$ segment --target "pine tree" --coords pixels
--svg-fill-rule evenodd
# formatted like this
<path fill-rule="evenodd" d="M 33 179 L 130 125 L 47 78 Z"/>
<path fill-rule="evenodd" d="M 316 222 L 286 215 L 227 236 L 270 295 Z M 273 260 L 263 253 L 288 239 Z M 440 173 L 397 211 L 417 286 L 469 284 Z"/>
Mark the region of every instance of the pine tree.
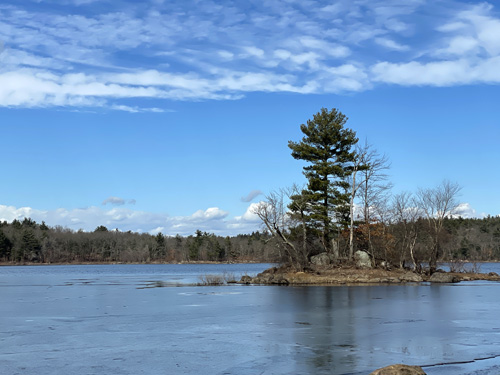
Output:
<path fill-rule="evenodd" d="M 331 252 L 334 248 L 333 244 L 334 232 L 334 222 L 344 224 L 349 215 L 349 195 L 347 191 L 349 185 L 346 180 L 352 171 L 352 163 L 356 154 L 352 149 L 358 140 L 354 131 L 344 127 L 347 121 L 347 117 L 336 109 L 329 110 L 322 108 L 313 118 L 300 126 L 302 132 L 304 136 L 300 142 L 289 141 L 288 145 L 292 152 L 292 156 L 296 159 L 304 160 L 309 163 L 304 169 L 304 174 L 308 181 L 307 188 L 303 190 L 300 196 L 292 197 L 292 203 L 290 207 L 293 211 L 294 201 L 307 199 L 308 203 L 308 221 L 320 231 L 323 245 L 327 251 Z"/>
<path fill-rule="evenodd" d="M 12 242 L 4 235 L 3 231 L 0 230 L 0 259 L 10 260 L 11 252 L 13 246 Z"/>
<path fill-rule="evenodd" d="M 36 262 L 41 261 L 41 245 L 35 234 L 31 228 L 23 230 L 21 241 L 21 260 L 35 261 Z"/>

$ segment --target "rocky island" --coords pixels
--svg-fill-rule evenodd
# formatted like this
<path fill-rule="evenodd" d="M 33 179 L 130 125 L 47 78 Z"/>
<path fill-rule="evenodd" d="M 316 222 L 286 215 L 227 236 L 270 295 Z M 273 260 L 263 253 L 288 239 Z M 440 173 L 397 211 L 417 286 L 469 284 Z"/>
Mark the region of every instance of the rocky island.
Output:
<path fill-rule="evenodd" d="M 292 267 L 285 265 L 268 269 L 254 277 L 245 275 L 240 279 L 240 284 L 286 285 L 332 285 L 385 284 L 416 283 L 426 282 L 439 283 L 456 283 L 462 281 L 473 281 L 477 280 L 500 281 L 500 275 L 494 272 L 484 273 L 463 270 L 463 272 L 449 272 L 439 269 L 435 272 L 422 272 L 418 273 L 408 269 L 385 267 L 372 268 L 370 263 L 361 254 L 357 254 L 356 262 L 338 263 L 321 262 L 315 258 L 305 271 L 298 271 Z"/>

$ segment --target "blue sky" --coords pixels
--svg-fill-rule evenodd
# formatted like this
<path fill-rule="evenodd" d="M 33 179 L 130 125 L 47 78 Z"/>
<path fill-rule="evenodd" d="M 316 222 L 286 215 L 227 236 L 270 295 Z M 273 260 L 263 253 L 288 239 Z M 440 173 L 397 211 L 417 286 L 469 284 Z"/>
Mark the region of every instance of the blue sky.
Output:
<path fill-rule="evenodd" d="M 446 178 L 463 186 L 460 198 L 463 216 L 500 215 L 498 162 L 500 134 L 500 7 L 493 2 L 399 0 L 292 1 L 195 1 L 3 0 L 0 6 L 0 116 L 2 175 L 0 182 L 0 220 L 28 217 L 75 229 L 93 230 L 97 225 L 143 232 L 188 235 L 199 229 L 225 235 L 250 232 L 261 227 L 250 208 L 272 190 L 304 182 L 300 162 L 291 158 L 287 143 L 301 138 L 299 126 L 322 108 L 337 108 L 349 117 L 348 126 L 390 159 L 394 192 L 434 186 Z"/>

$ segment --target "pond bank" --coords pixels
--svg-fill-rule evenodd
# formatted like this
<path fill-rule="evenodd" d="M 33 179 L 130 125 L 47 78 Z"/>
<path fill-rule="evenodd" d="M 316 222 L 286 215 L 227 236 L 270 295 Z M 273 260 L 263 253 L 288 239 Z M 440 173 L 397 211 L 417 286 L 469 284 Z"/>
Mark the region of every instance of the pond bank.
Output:
<path fill-rule="evenodd" d="M 432 275 L 418 274 L 409 270 L 396 269 L 392 270 L 378 269 L 363 269 L 351 267 L 316 266 L 311 271 L 305 272 L 296 272 L 284 267 L 279 268 L 275 267 L 268 269 L 254 277 L 243 276 L 240 281 L 241 284 L 287 285 L 346 285 L 369 284 L 389 284 L 412 283 L 430 282 L 441 283 L 453 283 L 464 281 L 484 280 L 489 281 L 500 281 L 500 275 L 494 272 L 486 273 L 465 273 L 438 271 Z"/>

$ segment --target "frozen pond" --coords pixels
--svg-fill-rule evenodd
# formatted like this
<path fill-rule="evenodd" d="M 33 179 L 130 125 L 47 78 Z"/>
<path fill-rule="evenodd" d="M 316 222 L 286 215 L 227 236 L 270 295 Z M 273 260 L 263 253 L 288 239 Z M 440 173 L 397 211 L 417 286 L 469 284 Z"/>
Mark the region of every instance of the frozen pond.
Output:
<path fill-rule="evenodd" d="M 0 267 L 0 374 L 134 374 L 216 374 L 220 375 L 289 374 L 369 374 L 372 370 L 393 363 L 420 364 L 429 375 L 500 374 L 500 324 L 498 317 L 500 284 L 480 282 L 445 285 L 391 285 L 342 287 L 208 286 L 154 287 L 158 285 L 176 285 L 196 283 L 199 275 L 211 273 L 256 274 L 269 265 L 139 265 Z M 488 264 L 487 271 L 497 269 L 498 265 Z"/>

